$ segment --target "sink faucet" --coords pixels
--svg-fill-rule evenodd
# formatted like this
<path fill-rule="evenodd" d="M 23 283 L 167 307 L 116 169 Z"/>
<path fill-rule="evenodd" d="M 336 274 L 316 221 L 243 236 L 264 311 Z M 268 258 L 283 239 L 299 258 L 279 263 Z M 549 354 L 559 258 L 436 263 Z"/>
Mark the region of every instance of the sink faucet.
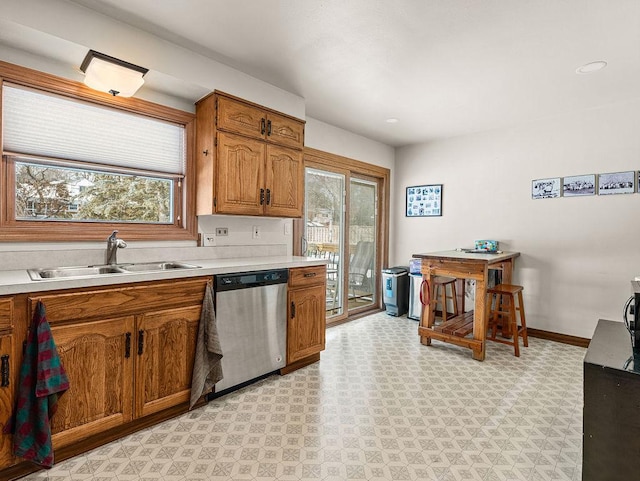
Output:
<path fill-rule="evenodd" d="M 106 260 L 106 264 L 111 265 L 117 264 L 117 249 L 128 247 L 125 241 L 121 239 L 117 238 L 118 230 L 114 230 L 107 240 Z"/>

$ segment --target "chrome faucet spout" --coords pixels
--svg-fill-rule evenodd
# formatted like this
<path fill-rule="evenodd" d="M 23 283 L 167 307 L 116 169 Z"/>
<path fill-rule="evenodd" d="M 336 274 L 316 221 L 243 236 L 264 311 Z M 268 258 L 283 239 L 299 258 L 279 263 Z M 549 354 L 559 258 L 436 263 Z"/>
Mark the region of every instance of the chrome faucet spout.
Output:
<path fill-rule="evenodd" d="M 121 239 L 117 238 L 118 230 L 114 230 L 111 235 L 107 239 L 106 264 L 111 265 L 117 265 L 117 249 L 128 247 L 125 241 Z"/>

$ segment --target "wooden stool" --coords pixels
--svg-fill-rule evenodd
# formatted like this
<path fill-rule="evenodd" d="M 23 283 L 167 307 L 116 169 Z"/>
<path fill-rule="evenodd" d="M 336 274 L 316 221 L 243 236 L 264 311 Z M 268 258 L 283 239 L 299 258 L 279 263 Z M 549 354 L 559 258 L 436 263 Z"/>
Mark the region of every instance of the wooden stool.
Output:
<path fill-rule="evenodd" d="M 454 317 L 458 315 L 455 284 L 456 282 L 456 278 L 437 276 L 433 279 L 434 285 L 434 296 L 433 307 L 435 312 L 438 304 L 441 304 L 441 317 L 443 321 L 447 321 L 448 317 L 447 300 L 451 298 L 453 306 L 453 312 L 451 317 Z M 447 286 L 450 286 L 450 295 L 447 295 Z"/>
<path fill-rule="evenodd" d="M 522 337 L 524 346 L 528 348 L 528 342 L 525 313 L 522 294 L 523 286 L 505 284 L 500 284 L 488 290 L 488 305 L 490 310 L 488 330 L 492 329 L 490 340 L 514 346 L 516 358 L 520 356 L 518 336 Z M 511 339 L 496 339 L 496 333 L 499 325 L 505 337 L 511 335 Z M 521 326 L 517 326 L 516 311 L 519 311 Z M 515 304 L 516 293 L 518 300 L 518 305 Z"/>

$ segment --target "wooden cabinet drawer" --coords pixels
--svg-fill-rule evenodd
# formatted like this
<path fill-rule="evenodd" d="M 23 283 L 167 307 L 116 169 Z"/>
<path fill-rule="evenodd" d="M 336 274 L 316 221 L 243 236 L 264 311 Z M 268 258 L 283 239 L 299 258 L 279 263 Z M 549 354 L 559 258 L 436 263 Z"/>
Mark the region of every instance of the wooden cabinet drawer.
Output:
<path fill-rule="evenodd" d="M 281 145 L 298 149 L 302 149 L 304 145 L 304 123 L 284 116 L 273 113 L 269 113 L 267 117 L 267 141 Z"/>
<path fill-rule="evenodd" d="M 321 284 L 325 282 L 326 272 L 326 266 L 322 265 L 323 266 L 314 266 L 290 269 L 289 274 L 289 286 L 293 288 L 296 287 L 302 287 L 312 285 Z"/>
<path fill-rule="evenodd" d="M 209 278 L 200 277 L 186 280 L 159 281 L 144 286 L 130 285 L 77 292 L 63 292 L 55 294 L 35 295 L 29 297 L 30 318 L 39 299 L 45 304 L 47 318 L 50 324 L 63 321 L 90 320 L 96 318 L 118 317 L 145 312 L 157 310 L 159 306 L 163 308 L 184 306 L 202 302 L 205 287 Z"/>
<path fill-rule="evenodd" d="M 5 298 L 0 300 L 0 329 L 13 327 L 14 305 L 13 298 Z"/>
<path fill-rule="evenodd" d="M 217 129 L 249 136 L 258 139 L 264 139 L 266 134 L 267 125 L 266 112 L 246 103 L 230 99 L 222 96 L 217 96 Z"/>

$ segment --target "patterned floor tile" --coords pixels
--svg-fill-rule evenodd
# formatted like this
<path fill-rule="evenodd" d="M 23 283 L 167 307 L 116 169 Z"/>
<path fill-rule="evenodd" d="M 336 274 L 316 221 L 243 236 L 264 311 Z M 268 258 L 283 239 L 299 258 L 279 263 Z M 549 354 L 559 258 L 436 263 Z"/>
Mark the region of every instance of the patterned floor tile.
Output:
<path fill-rule="evenodd" d="M 322 361 L 285 376 L 273 376 L 218 399 L 201 408 L 59 464 L 52 469 L 22 478 L 26 481 L 59 480 L 160 480 L 164 481 L 211 480 L 281 480 L 324 481 L 339 480 L 510 481 L 581 480 L 582 441 L 582 365 L 585 349 L 532 338 L 517 359 L 509 347 L 493 343 L 488 344 L 486 362 L 473 361 L 468 350 L 434 341 L 431 347 L 420 345 L 416 322 L 380 313 L 329 329 Z"/>

